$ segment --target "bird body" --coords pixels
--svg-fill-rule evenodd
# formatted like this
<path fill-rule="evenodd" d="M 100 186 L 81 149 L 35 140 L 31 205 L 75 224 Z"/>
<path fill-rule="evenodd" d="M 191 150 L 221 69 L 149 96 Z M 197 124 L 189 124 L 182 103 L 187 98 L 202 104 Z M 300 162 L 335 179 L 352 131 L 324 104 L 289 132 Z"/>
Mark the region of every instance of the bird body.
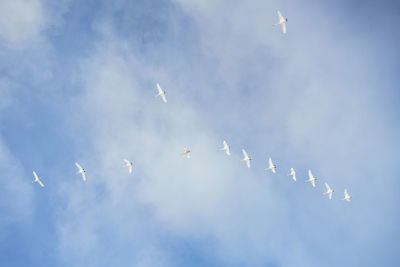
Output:
<path fill-rule="evenodd" d="M 190 156 L 190 152 L 192 152 L 186 147 L 184 147 L 184 151 L 183 154 L 186 155 L 186 156 L 189 160 Z"/>
<path fill-rule="evenodd" d="M 229 157 L 230 153 L 230 147 L 224 139 L 223 142 L 223 148 L 219 149 L 220 150 L 224 150 Z"/>
<path fill-rule="evenodd" d="M 294 169 L 292 167 L 290 170 L 290 174 L 288 174 L 288 176 L 292 176 L 293 179 L 296 183 L 296 173 Z"/>
<path fill-rule="evenodd" d="M 272 26 L 276 26 L 280 25 L 282 26 L 282 30 L 285 35 L 286 31 L 286 23 L 288 20 L 288 19 L 283 17 L 279 10 L 277 12 L 279 20 L 280 21 Z"/>
<path fill-rule="evenodd" d="M 331 201 L 332 197 L 332 193 L 335 191 L 331 189 L 327 183 L 325 183 L 325 188 L 326 186 L 327 191 L 322 194 L 327 195 L 325 194 L 329 195 L 329 198 Z"/>
<path fill-rule="evenodd" d="M 275 166 L 272 162 L 272 160 L 273 159 L 269 158 L 268 163 L 268 168 L 264 169 L 266 170 L 270 170 L 274 173 L 276 173 L 275 168 L 276 170 L 276 164 Z"/>
<path fill-rule="evenodd" d="M 125 164 L 126 165 L 124 166 L 129 168 L 129 172 L 131 175 L 133 167 L 133 163 L 129 161 L 126 159 L 124 159 Z"/>
<path fill-rule="evenodd" d="M 351 197 L 352 198 L 348 193 L 346 188 L 344 191 L 344 198 L 340 200 L 346 200 L 344 201 L 350 202 Z"/>
<path fill-rule="evenodd" d="M 314 177 L 311 172 L 311 170 L 308 171 L 309 179 L 304 182 L 309 182 L 311 183 L 314 188 L 315 186 L 315 182 L 317 179 L 317 177 Z"/>

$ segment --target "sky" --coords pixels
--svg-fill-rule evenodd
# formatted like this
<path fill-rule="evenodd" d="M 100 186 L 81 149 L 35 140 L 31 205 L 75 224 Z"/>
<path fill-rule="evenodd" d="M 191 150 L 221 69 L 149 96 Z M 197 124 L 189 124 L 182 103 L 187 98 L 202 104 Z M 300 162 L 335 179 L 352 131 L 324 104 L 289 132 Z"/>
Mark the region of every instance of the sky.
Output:
<path fill-rule="evenodd" d="M 396 266 L 398 259 L 399 222 L 399 144 L 400 124 L 398 78 L 400 37 L 399 24 L 400 4 L 396 1 L 332 1 L 135 0 L 97 1 L 1 0 L 0 5 L 0 243 L 0 261 L 2 266 L 343 266 Z M 272 25 L 278 21 L 277 9 L 287 18 L 287 34 Z M 155 97 L 158 82 L 166 92 L 168 104 Z M 241 161 L 243 147 L 253 159 L 249 170 Z M 335 190 L 332 201 L 323 195 L 325 181 Z M 305 182 L 309 168 L 317 178 L 316 188 Z M 76 173 L 75 161 L 86 169 L 86 183 Z M 277 166 L 277 174 L 265 171 L 269 156 Z M 219 150 L 224 139 L 231 147 L 231 157 Z M 32 171 L 36 171 L 46 187 L 33 183 Z M 340 200 L 346 187 L 352 197 L 350 204 Z M 134 163 L 132 176 L 124 166 L 125 157 Z M 192 157 L 188 160 L 182 155 L 184 146 L 190 147 Z M 287 176 L 291 167 L 297 171 L 297 183 Z"/>

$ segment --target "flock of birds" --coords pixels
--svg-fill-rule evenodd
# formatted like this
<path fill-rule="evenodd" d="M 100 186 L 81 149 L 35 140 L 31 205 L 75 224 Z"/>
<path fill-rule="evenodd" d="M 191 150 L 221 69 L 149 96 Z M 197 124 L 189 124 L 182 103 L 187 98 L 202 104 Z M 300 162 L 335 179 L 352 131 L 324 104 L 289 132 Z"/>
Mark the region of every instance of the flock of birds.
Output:
<path fill-rule="evenodd" d="M 280 11 L 277 11 L 279 20 L 280 21 L 272 26 L 276 26 L 281 25 L 283 33 L 286 33 L 286 23 L 288 19 L 283 17 Z M 167 103 L 166 93 L 157 82 L 156 86 L 159 93 L 155 97 L 160 97 L 164 103 Z M 250 168 L 250 162 L 252 159 L 244 149 L 242 149 L 243 157 L 240 161 L 245 162 L 248 168 Z M 310 183 L 315 189 L 317 177 L 313 176 L 311 170 L 308 170 L 309 179 L 305 181 Z M 270 171 L 275 174 L 277 166 L 273 163 L 271 157 L 268 160 L 268 167 L 264 170 Z M 75 164 L 78 170 L 76 174 L 81 174 L 83 181 L 86 181 L 85 169 L 82 168 L 80 164 L 76 162 Z M 223 147 L 218 150 L 224 151 L 229 157 L 231 154 L 230 147 L 224 139 L 223 142 Z M 325 182 L 325 186 L 327 191 L 322 194 L 327 195 L 331 201 L 334 190 Z M 131 174 L 133 170 L 133 164 L 130 160 L 124 159 L 125 165 L 128 169 L 129 173 Z M 37 182 L 42 188 L 44 185 L 34 170 L 33 174 L 35 178 L 31 183 Z M 340 199 L 349 202 L 352 197 L 349 195 L 347 189 L 344 189 L 344 198 Z M 290 168 L 290 173 L 288 174 L 296 183 L 296 171 L 292 168 Z M 184 154 L 189 160 L 191 151 L 186 147 L 184 147 L 183 156 Z"/>

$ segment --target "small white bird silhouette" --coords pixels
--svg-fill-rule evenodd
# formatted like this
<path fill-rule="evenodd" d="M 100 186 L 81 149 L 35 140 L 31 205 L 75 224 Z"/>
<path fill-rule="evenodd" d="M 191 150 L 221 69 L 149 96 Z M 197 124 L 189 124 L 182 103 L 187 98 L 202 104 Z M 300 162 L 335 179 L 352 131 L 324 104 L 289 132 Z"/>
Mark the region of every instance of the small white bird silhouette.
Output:
<path fill-rule="evenodd" d="M 81 174 L 82 176 L 83 181 L 87 181 L 86 180 L 85 170 L 76 162 L 75 164 L 78 169 L 78 172 L 75 174 Z"/>
<path fill-rule="evenodd" d="M 344 201 L 350 202 L 351 197 L 352 198 L 348 193 L 346 188 L 344 191 L 344 198 L 340 200 L 346 200 Z"/>
<path fill-rule="evenodd" d="M 224 139 L 223 141 L 223 148 L 219 149 L 220 150 L 224 150 L 228 156 L 229 154 L 230 156 L 230 147 Z"/>
<path fill-rule="evenodd" d="M 253 159 L 249 157 L 247 153 L 243 148 L 242 151 L 244 158 L 241 160 L 239 161 L 243 161 L 246 162 L 247 167 L 250 168 L 250 160 L 251 160 Z"/>
<path fill-rule="evenodd" d="M 32 180 L 32 183 L 36 182 L 42 187 L 44 187 L 44 185 L 40 179 L 37 175 L 35 171 L 33 171 L 33 174 L 35 178 L 33 182 Z"/>
<path fill-rule="evenodd" d="M 269 167 L 264 170 L 270 170 L 274 173 L 276 173 L 275 168 L 276 170 L 276 164 L 275 166 L 272 162 L 272 160 L 270 157 L 268 161 Z"/>
<path fill-rule="evenodd" d="M 167 103 L 167 100 L 165 94 L 166 92 L 162 90 L 159 84 L 158 83 L 156 84 L 158 91 L 158 95 L 157 93 L 156 97 L 161 96 L 162 100 L 163 100 L 163 102 Z"/>
<path fill-rule="evenodd" d="M 334 191 L 334 189 L 333 191 L 325 181 L 325 184 L 327 191 L 323 193 L 324 195 L 328 194 L 329 196 L 330 201 L 332 198 L 332 194 Z"/>
<path fill-rule="evenodd" d="M 129 173 L 132 173 L 133 165 L 134 164 L 126 159 L 124 159 L 125 164 L 126 165 L 124 166 L 129 168 Z"/>
<path fill-rule="evenodd" d="M 315 187 L 315 182 L 318 178 L 313 176 L 311 172 L 311 170 L 308 171 L 309 179 L 309 180 L 304 181 L 307 182 L 311 182 L 312 186 Z"/>
<path fill-rule="evenodd" d="M 184 150 L 183 155 L 187 155 L 186 156 L 189 160 L 190 156 L 190 152 L 192 152 L 186 147 L 184 147 Z"/>
<path fill-rule="evenodd" d="M 292 176 L 293 179 L 296 183 L 296 173 L 294 169 L 292 167 L 290 170 L 290 174 L 288 174 L 288 176 Z"/>
<path fill-rule="evenodd" d="M 276 26 L 281 25 L 282 27 L 283 33 L 286 33 L 286 22 L 289 20 L 286 18 L 284 18 L 280 12 L 281 11 L 277 11 L 279 19 L 279 20 L 280 21 L 272 26 Z"/>

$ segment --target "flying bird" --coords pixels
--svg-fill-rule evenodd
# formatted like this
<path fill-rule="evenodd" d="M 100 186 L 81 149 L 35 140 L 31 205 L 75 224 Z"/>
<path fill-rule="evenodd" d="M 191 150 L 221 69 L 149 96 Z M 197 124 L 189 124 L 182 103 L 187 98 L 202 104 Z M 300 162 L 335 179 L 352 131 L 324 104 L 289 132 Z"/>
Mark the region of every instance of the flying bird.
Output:
<path fill-rule="evenodd" d="M 124 159 L 125 164 L 126 165 L 124 166 L 129 168 L 129 173 L 132 173 L 133 165 L 134 164 L 126 159 Z"/>
<path fill-rule="evenodd" d="M 275 26 L 281 25 L 282 27 L 283 32 L 285 35 L 286 31 L 286 23 L 288 20 L 288 19 L 283 17 L 279 10 L 277 12 L 279 18 L 279 22 L 273 25 L 274 26 Z"/>
<path fill-rule="evenodd" d="M 312 186 L 315 187 L 315 182 L 317 179 L 317 177 L 314 177 L 311 172 L 311 170 L 308 171 L 309 179 L 309 180 L 304 181 L 307 182 L 311 182 Z"/>
<path fill-rule="evenodd" d="M 332 194 L 334 191 L 334 189 L 333 191 L 325 181 L 325 186 L 327 190 L 327 191 L 322 194 L 326 195 L 328 194 L 329 196 L 330 201 L 332 198 Z"/>
<path fill-rule="evenodd" d="M 189 160 L 190 156 L 190 152 L 191 152 L 188 148 L 184 147 L 184 150 L 183 155 L 187 155 L 186 156 Z"/>
<path fill-rule="evenodd" d="M 242 151 L 244 158 L 241 160 L 239 161 L 243 161 L 246 162 L 247 167 L 250 168 L 250 160 L 251 160 L 253 159 L 249 157 L 247 153 L 243 148 Z"/>
<path fill-rule="evenodd" d="M 40 179 L 37 175 L 35 171 L 33 171 L 33 174 L 35 178 L 33 182 L 32 180 L 32 183 L 36 182 L 42 187 L 44 187 L 44 185 Z"/>
<path fill-rule="evenodd" d="M 350 202 L 351 197 L 352 198 L 348 193 L 346 188 L 344 191 L 344 198 L 340 200 L 346 200 L 344 201 Z"/>
<path fill-rule="evenodd" d="M 276 173 L 275 168 L 276 170 L 276 164 L 275 166 L 272 162 L 272 160 L 270 157 L 268 161 L 269 167 L 264 170 L 270 170 L 274 173 Z"/>
<path fill-rule="evenodd" d="M 83 181 L 86 181 L 85 170 L 76 162 L 75 164 L 78 169 L 78 172 L 75 174 L 81 174 L 82 176 Z"/>
<path fill-rule="evenodd" d="M 224 139 L 223 141 L 223 148 L 219 149 L 220 150 L 224 150 L 228 156 L 229 154 L 230 156 L 230 147 Z"/>
<path fill-rule="evenodd" d="M 292 176 L 293 179 L 296 183 L 296 173 L 294 169 L 292 167 L 290 170 L 290 174 L 288 174 L 288 176 Z"/>
<path fill-rule="evenodd" d="M 163 102 L 167 103 L 167 100 L 165 94 L 166 92 L 162 90 L 159 84 L 158 83 L 156 84 L 158 91 L 158 95 L 157 93 L 156 97 L 161 96 L 162 100 L 163 100 Z"/>

